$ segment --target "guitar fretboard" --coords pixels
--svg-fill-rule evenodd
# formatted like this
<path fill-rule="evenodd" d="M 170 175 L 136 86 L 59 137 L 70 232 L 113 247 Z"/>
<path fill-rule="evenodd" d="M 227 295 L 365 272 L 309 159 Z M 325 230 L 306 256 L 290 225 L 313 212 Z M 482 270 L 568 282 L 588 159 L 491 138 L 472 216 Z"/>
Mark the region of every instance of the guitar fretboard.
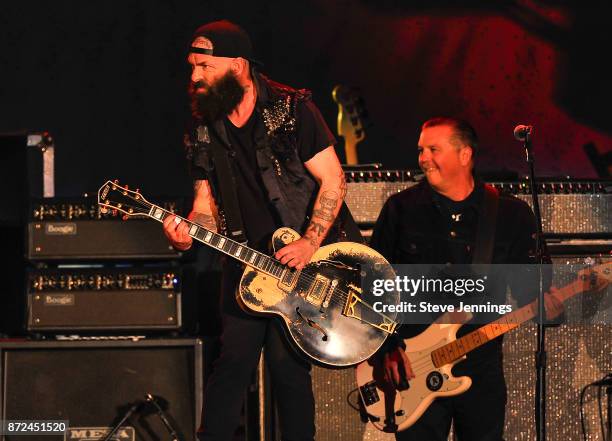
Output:
<path fill-rule="evenodd" d="M 276 260 L 269 256 L 222 235 L 209 230 L 202 226 L 181 217 L 177 216 L 182 221 L 186 223 L 189 227 L 188 234 L 193 238 L 244 263 L 270 275 L 277 278 L 281 278 L 286 267 Z M 158 206 L 151 204 L 148 215 L 152 218 L 162 222 L 172 213 Z"/>
<path fill-rule="evenodd" d="M 537 315 L 538 311 L 538 303 L 537 300 L 511 313 L 505 315 L 499 319 L 443 346 L 431 352 L 432 361 L 435 367 L 440 367 L 458 360 L 469 352 L 511 330 L 516 328 L 521 324 L 531 319 Z M 554 296 L 561 302 L 589 288 L 585 284 L 585 280 L 579 279 L 557 291 Z"/>

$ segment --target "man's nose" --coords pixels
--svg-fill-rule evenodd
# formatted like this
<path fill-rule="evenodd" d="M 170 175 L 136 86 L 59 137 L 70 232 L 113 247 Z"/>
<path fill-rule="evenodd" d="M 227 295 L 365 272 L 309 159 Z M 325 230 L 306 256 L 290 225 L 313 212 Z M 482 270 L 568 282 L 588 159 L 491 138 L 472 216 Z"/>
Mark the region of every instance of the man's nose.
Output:
<path fill-rule="evenodd" d="M 201 80 L 202 78 L 202 76 L 201 71 L 200 73 L 198 69 L 193 69 L 191 76 L 191 80 L 194 84 Z"/>

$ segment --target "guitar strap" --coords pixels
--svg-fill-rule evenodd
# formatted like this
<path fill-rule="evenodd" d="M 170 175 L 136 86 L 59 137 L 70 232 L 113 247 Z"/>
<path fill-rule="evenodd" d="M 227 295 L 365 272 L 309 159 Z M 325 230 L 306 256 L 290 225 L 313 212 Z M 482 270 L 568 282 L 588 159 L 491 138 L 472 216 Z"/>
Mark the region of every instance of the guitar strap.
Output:
<path fill-rule="evenodd" d="M 497 189 L 485 183 L 484 188 L 484 197 L 478 219 L 477 230 L 474 253 L 472 259 L 472 264 L 490 264 L 492 260 L 494 247 L 497 217 L 499 202 L 499 193 Z"/>
<path fill-rule="evenodd" d="M 229 237 L 234 240 L 244 244 L 248 242 L 245 233 L 243 225 L 242 214 L 238 202 L 237 187 L 229 156 L 232 153 L 218 143 L 210 143 L 210 149 L 216 172 L 217 181 L 223 207 L 225 226 Z"/>

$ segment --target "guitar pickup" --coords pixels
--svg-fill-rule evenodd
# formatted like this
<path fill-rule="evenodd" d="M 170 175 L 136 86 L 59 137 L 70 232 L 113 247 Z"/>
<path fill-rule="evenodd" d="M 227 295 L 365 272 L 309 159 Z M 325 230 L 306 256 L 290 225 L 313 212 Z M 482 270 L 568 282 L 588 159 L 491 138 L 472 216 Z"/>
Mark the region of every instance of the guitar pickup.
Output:
<path fill-rule="evenodd" d="M 296 284 L 299 278 L 301 272 L 293 268 L 289 268 L 287 267 L 282 274 L 280 279 L 278 283 L 279 288 L 285 291 L 292 291 Z"/>
<path fill-rule="evenodd" d="M 316 275 L 315 279 L 310 286 L 310 288 L 307 293 L 305 300 L 312 304 L 317 306 L 321 306 L 327 293 L 330 283 L 329 279 L 325 277 L 320 275 Z"/>
<path fill-rule="evenodd" d="M 363 401 L 366 406 L 372 405 L 380 401 L 380 397 L 377 390 L 375 381 L 371 381 L 360 387 L 360 393 Z"/>

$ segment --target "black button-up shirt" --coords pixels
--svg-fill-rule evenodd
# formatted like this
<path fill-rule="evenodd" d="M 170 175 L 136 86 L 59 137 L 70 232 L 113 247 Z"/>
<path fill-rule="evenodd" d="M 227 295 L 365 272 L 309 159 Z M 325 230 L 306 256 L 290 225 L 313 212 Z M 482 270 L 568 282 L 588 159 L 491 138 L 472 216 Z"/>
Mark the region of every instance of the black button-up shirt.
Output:
<path fill-rule="evenodd" d="M 473 192 L 463 201 L 455 202 L 435 192 L 427 182 L 423 181 L 417 185 L 392 196 L 386 202 L 379 216 L 369 245 L 378 251 L 392 264 L 437 264 L 442 263 L 471 264 L 476 238 L 477 226 L 484 196 L 484 183 L 477 181 Z M 492 264 L 519 264 L 534 263 L 535 234 L 536 228 L 534 215 L 526 203 L 510 195 L 500 194 L 496 225 Z M 501 360 L 501 337 L 471 352 L 467 361 L 458 365 L 458 370 L 468 369 L 488 357 L 494 357 Z M 512 292 L 519 306 L 526 304 L 538 294 L 533 289 L 533 284 L 524 280 L 516 281 L 520 286 L 512 286 Z M 403 325 L 398 332 L 404 338 L 415 336 L 425 329 L 427 325 Z M 458 332 L 459 337 L 480 326 L 464 325 Z"/>

